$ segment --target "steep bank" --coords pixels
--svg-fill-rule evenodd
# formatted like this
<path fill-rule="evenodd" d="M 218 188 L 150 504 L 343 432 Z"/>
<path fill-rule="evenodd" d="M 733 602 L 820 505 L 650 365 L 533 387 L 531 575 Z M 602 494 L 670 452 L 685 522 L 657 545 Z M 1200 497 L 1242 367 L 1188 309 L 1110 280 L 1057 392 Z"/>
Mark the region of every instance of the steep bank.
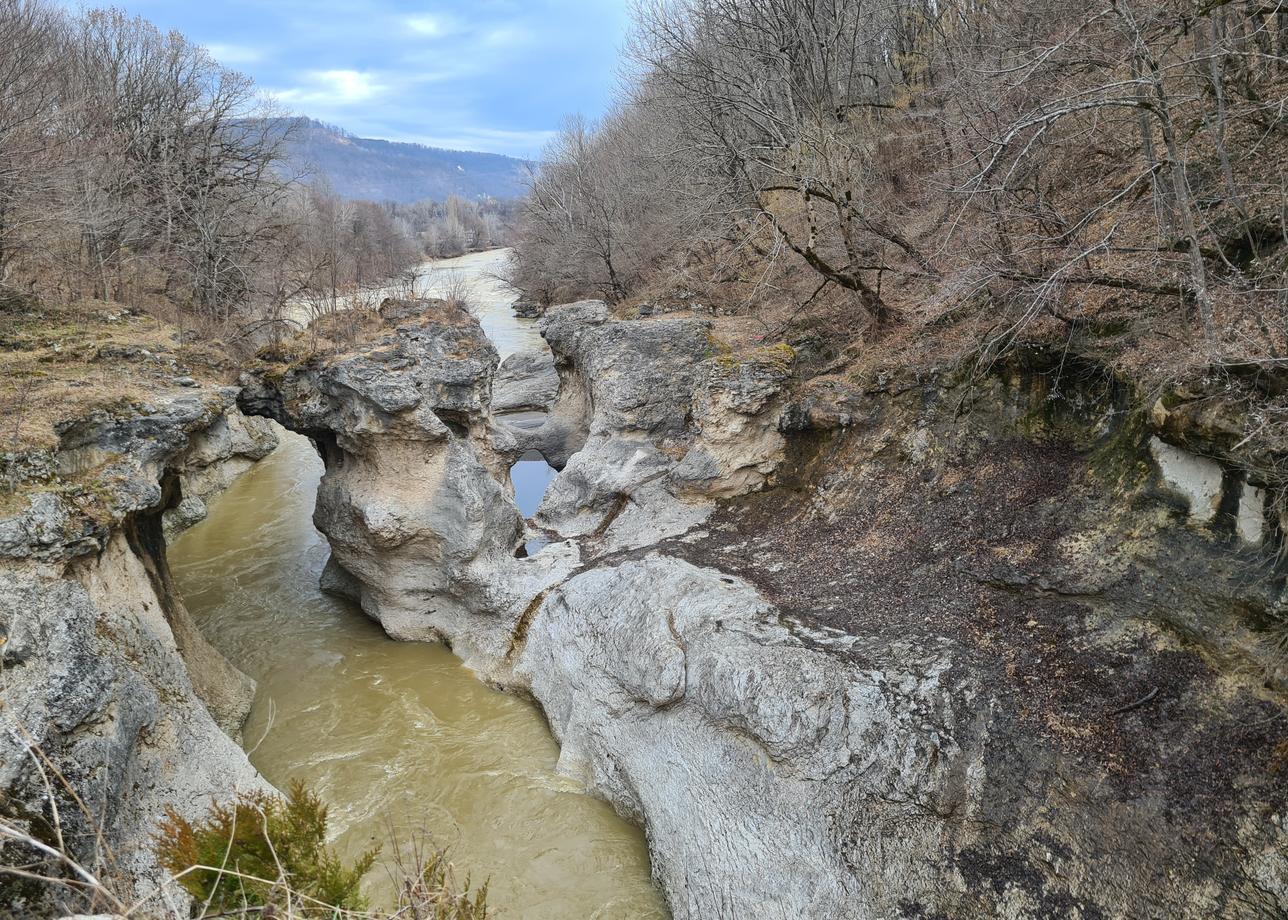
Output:
<path fill-rule="evenodd" d="M 561 767 L 647 827 L 656 875 L 678 917 L 1053 916 L 1273 916 L 1288 900 L 1283 786 L 1278 773 L 1286 732 L 1265 630 L 1277 617 L 1273 521 L 1260 485 L 1193 452 L 1201 432 L 1166 409 L 1146 415 L 1103 374 L 1054 376 L 1041 356 L 970 388 L 948 376 L 794 386 L 790 348 L 728 352 L 708 322 L 687 317 L 619 322 L 596 302 L 552 310 L 543 326 L 561 381 L 544 425 L 518 426 L 491 409 L 490 386 L 496 360 L 474 324 L 440 305 L 399 305 L 386 331 L 344 357 L 264 368 L 247 378 L 242 405 L 331 444 L 316 520 L 334 547 L 330 581 L 400 638 L 444 638 L 481 674 L 539 700 L 562 746 Z M 530 560 L 512 557 L 526 531 L 506 496 L 506 463 L 535 448 L 561 470 L 535 520 L 557 540 Z"/>
<path fill-rule="evenodd" d="M 202 500 L 277 442 L 262 420 L 243 418 L 234 405 L 235 390 L 191 386 L 148 391 L 147 400 L 57 423 L 57 446 L 6 455 L 6 462 L 24 471 L 0 518 L 0 725 L 0 806 L 5 816 L 38 839 L 67 852 L 123 888 L 126 899 L 155 886 L 159 876 L 150 848 L 156 822 L 168 806 L 189 817 L 204 814 L 212 796 L 265 786 L 235 742 L 255 687 L 204 640 L 172 588 L 166 557 L 165 529 L 181 526 L 172 514 Z M 48 913 L 58 892 L 6 876 L 0 886 L 0 902 L 19 915 Z M 42 862 L 14 843 L 0 847 L 6 864 Z"/>

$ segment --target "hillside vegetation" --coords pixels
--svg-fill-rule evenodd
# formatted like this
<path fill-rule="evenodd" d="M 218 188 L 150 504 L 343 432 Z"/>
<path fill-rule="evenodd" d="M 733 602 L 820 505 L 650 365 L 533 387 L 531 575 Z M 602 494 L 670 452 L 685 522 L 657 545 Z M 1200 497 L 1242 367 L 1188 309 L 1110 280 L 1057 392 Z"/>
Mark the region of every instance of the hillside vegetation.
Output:
<path fill-rule="evenodd" d="M 306 153 L 328 146 L 372 152 L 384 143 L 363 141 L 275 111 L 248 77 L 228 69 L 180 33 L 163 33 L 148 21 L 111 9 L 69 12 L 50 0 L 0 0 L 0 308 L 8 301 L 19 313 L 42 301 L 53 308 L 88 300 L 151 312 L 205 338 L 236 342 L 269 334 L 298 319 L 300 308 L 326 312 L 346 294 L 400 276 L 430 256 L 448 256 L 500 243 L 511 208 L 493 198 L 476 198 L 475 179 L 510 194 L 516 187 L 479 176 L 517 176 L 518 162 L 485 155 L 462 155 L 443 169 L 471 180 L 417 186 L 425 162 L 444 153 L 409 147 L 395 158 L 379 154 L 384 180 L 408 193 L 389 194 L 387 187 L 362 186 L 381 202 L 360 199 L 349 161 L 323 156 L 322 174 L 306 169 Z M 433 191 L 443 200 L 394 203 L 425 196 Z"/>
<path fill-rule="evenodd" d="M 923 0 L 650 0 L 639 5 L 630 55 L 634 76 L 620 105 L 597 124 L 571 120 L 548 150 L 522 220 L 520 281 L 534 299 L 552 302 L 590 294 L 628 305 L 675 296 L 757 319 L 760 334 L 818 342 L 844 366 L 913 366 L 965 360 L 985 367 L 1016 344 L 1036 340 L 1128 375 L 1156 393 L 1176 381 L 1230 376 L 1277 380 L 1288 359 L 1288 228 L 1285 191 L 1288 11 L 1282 3 L 1196 2 L 1192 0 L 1052 0 L 994 5 Z"/>
<path fill-rule="evenodd" d="M 337 193 L 346 198 L 410 204 L 425 199 L 444 201 L 451 195 L 471 199 L 521 197 L 526 191 L 528 171 L 527 162 L 498 154 L 443 149 L 416 144 L 358 137 L 311 119 L 295 119 L 289 130 L 288 157 L 296 171 L 325 178 Z"/>

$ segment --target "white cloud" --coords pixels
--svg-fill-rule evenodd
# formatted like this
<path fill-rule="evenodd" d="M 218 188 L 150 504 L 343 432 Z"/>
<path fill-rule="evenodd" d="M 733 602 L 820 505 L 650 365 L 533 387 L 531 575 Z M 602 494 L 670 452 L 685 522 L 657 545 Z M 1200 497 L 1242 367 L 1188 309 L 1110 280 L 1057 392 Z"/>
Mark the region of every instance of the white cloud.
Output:
<path fill-rule="evenodd" d="M 408 17 L 405 21 L 406 25 L 414 32 L 421 35 L 432 37 L 440 37 L 445 34 L 445 27 L 440 18 L 427 14 Z"/>
<path fill-rule="evenodd" d="M 355 102 L 367 100 L 380 92 L 382 88 L 370 74 L 353 70 L 329 70 L 316 73 L 319 81 L 330 88 L 340 102 Z"/>
<path fill-rule="evenodd" d="M 515 47 L 530 41 L 534 37 L 533 33 L 517 26 L 510 25 L 491 29 L 483 37 L 483 44 L 492 48 Z"/>
<path fill-rule="evenodd" d="M 274 95 L 283 103 L 294 105 L 313 105 L 317 104 L 346 105 L 370 100 L 383 92 L 386 88 L 370 73 L 355 70 L 337 69 L 339 70 L 312 71 L 307 74 L 305 85 L 274 91 Z"/>
<path fill-rule="evenodd" d="M 458 34 L 466 30 L 463 22 L 455 17 L 438 13 L 421 13 L 409 16 L 403 19 L 405 26 L 417 36 L 426 38 L 437 39 Z"/>

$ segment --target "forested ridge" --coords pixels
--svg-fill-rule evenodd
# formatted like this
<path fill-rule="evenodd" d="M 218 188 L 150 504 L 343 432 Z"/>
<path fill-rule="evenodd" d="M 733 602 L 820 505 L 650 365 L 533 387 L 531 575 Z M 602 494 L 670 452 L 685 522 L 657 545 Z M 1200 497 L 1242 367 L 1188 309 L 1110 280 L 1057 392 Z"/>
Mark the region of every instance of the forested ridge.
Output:
<path fill-rule="evenodd" d="M 526 205 L 520 249 L 524 282 L 535 297 L 556 301 L 591 292 L 621 303 L 673 289 L 700 290 L 707 302 L 766 318 L 813 316 L 867 342 L 935 337 L 968 322 L 960 347 L 994 357 L 1045 323 L 1078 334 L 1090 326 L 1132 328 L 1141 341 L 1168 340 L 1169 360 L 1202 365 L 1286 360 L 1285 90 L 1288 61 L 1288 12 L 1282 3 L 1164 0 L 1047 0 L 999 5 L 925 0 L 650 0 L 638 4 L 622 102 L 599 122 L 572 119 L 552 144 Z"/>
<path fill-rule="evenodd" d="M 530 165 L 522 160 L 497 154 L 445 149 L 424 145 L 353 136 L 341 128 L 299 117 L 292 126 L 288 149 L 290 162 L 301 170 L 326 176 L 332 187 L 345 198 L 412 203 L 427 199 L 444 201 L 451 195 L 471 200 L 520 198 L 526 191 Z"/>

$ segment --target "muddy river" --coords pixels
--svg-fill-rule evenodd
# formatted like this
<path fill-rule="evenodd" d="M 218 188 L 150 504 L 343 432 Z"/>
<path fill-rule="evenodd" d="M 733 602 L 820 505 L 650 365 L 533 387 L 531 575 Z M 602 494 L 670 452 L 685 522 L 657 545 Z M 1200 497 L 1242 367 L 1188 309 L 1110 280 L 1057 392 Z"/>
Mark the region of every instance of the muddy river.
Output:
<path fill-rule="evenodd" d="M 421 831 L 448 848 L 459 872 L 488 880 L 498 916 L 528 920 L 664 920 L 668 914 L 651 880 L 643 833 L 554 771 L 558 749 L 537 706 L 488 688 L 442 646 L 393 642 L 352 604 L 320 593 L 317 583 L 329 549 L 310 521 L 322 464 L 307 439 L 284 433 L 282 446 L 212 503 L 209 517 L 174 541 L 169 559 L 182 595 L 207 636 L 260 685 L 245 737 L 254 765 L 279 788 L 298 776 L 309 782 L 330 805 L 333 843 L 343 853 L 355 854 L 379 841 L 392 856 L 391 831 L 405 843 Z M 504 355 L 535 338 L 535 330 L 508 310 L 512 295 L 485 275 L 505 256 L 487 252 L 434 269 L 466 275 L 494 306 L 476 299 L 483 324 Z M 515 477 L 521 507 L 530 514 L 550 476 L 537 468 Z M 390 876 L 380 864 L 368 875 L 368 887 L 376 903 L 390 899 Z"/>

